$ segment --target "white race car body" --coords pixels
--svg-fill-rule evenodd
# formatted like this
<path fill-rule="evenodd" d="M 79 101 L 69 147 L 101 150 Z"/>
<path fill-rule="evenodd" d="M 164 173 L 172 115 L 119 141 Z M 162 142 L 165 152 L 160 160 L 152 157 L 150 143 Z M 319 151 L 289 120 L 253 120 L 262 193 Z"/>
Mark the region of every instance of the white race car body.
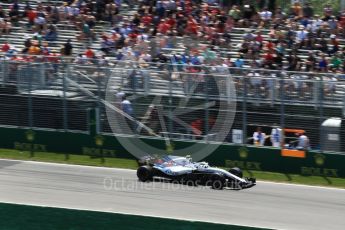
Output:
<path fill-rule="evenodd" d="M 173 176 L 179 176 L 187 174 L 195 173 L 199 172 L 200 173 L 220 173 L 226 176 L 242 182 L 245 182 L 245 180 L 223 169 L 215 167 L 211 167 L 205 162 L 189 162 L 187 158 L 184 157 L 174 158 L 172 162 L 165 162 L 162 164 L 155 164 L 153 167 L 158 170 L 168 175 Z"/>
<path fill-rule="evenodd" d="M 202 181 L 203 184 L 207 184 L 207 182 L 211 182 L 215 180 L 214 178 L 217 177 L 217 180 L 222 182 L 225 186 L 230 187 L 234 187 L 234 183 L 237 187 L 244 188 L 248 188 L 254 186 L 256 182 L 255 178 L 242 178 L 242 172 L 237 168 L 231 169 L 227 171 L 223 169 L 209 166 L 207 162 L 193 162 L 190 158 L 186 157 L 170 156 L 165 156 L 161 158 L 153 158 L 151 157 L 145 160 L 146 164 L 142 165 L 149 165 L 144 167 L 149 167 L 150 172 L 148 173 L 153 177 L 161 177 L 175 180 Z M 140 175 L 139 179 L 146 175 L 142 174 L 145 169 L 142 169 L 138 175 Z"/>

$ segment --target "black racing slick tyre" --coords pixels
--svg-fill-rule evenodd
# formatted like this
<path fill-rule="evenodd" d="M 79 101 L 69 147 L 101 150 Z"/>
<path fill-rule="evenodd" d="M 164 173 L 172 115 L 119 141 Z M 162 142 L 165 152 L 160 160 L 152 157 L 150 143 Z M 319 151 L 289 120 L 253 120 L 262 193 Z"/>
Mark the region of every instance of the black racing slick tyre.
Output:
<path fill-rule="evenodd" d="M 137 176 L 139 180 L 140 181 L 144 182 L 149 181 L 153 179 L 153 169 L 149 166 L 145 166 L 147 165 L 143 166 L 142 166 L 138 168 L 137 172 Z"/>
<path fill-rule="evenodd" d="M 181 183 L 189 186 L 197 186 L 197 181 L 195 177 L 191 174 L 187 174 L 187 175 L 181 178 Z"/>
<path fill-rule="evenodd" d="M 235 168 L 232 168 L 228 171 L 232 174 L 233 174 L 238 177 L 242 178 L 243 177 L 243 173 L 242 170 L 237 167 L 233 167 Z"/>
<path fill-rule="evenodd" d="M 222 190 L 224 188 L 225 184 L 225 179 L 223 175 L 218 174 L 214 174 L 213 176 L 212 174 L 211 181 L 211 188 L 217 190 Z"/>

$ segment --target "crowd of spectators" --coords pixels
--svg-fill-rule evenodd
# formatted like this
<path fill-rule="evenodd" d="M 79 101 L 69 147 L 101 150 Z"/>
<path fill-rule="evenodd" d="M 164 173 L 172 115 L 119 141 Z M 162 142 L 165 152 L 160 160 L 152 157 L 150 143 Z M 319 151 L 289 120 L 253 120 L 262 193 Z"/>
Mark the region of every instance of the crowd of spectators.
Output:
<path fill-rule="evenodd" d="M 128 60 L 143 63 L 155 62 L 177 64 L 177 70 L 197 73 L 205 70 L 198 65 L 212 65 L 241 68 L 245 67 L 286 70 L 290 71 L 325 72 L 343 73 L 345 69 L 345 50 L 341 45 L 340 40 L 345 38 L 345 12 L 336 12 L 331 5 L 325 5 L 321 15 L 315 14 L 312 5 L 307 2 L 303 5 L 297 1 L 288 9 L 283 9 L 276 5 L 276 1 L 270 0 L 139 0 L 99 0 L 95 1 L 87 0 L 70 0 L 51 3 L 39 2 L 33 8 L 28 1 L 24 7 L 18 0 L 13 0 L 8 10 L 0 9 L 0 34 L 10 34 L 12 26 L 18 26 L 20 21 L 25 21 L 27 33 L 23 49 L 20 53 L 34 55 L 51 55 L 50 43 L 59 39 L 59 31 L 56 24 L 62 22 L 68 27 L 67 23 L 74 25 L 79 32 L 75 34 L 77 41 L 86 42 L 88 49 L 76 55 L 73 51 L 73 41 L 67 40 L 57 55 L 70 56 L 75 55 L 75 62 L 80 63 L 88 62 L 95 63 L 92 59 L 100 59 L 104 61 L 106 56 L 112 56 L 117 60 Z M 95 33 L 94 26 L 101 21 L 112 27 L 109 31 L 101 33 Z M 232 31 L 241 27 L 245 31 L 241 38 L 236 37 Z M 2 52 L 12 52 L 11 45 L 7 44 L 2 47 Z M 91 49 L 93 43 L 100 43 L 100 50 Z M 186 46 L 182 51 L 177 51 L 181 42 Z M 130 16 L 126 16 L 126 11 L 133 12 L 134 6 L 136 12 Z M 124 1 L 129 7 L 123 10 Z"/>
<path fill-rule="evenodd" d="M 255 8 L 251 1 L 179 1 L 167 0 L 165 1 L 141 1 L 137 12 L 132 18 L 120 21 L 110 18 L 114 26 L 110 33 L 104 33 L 100 36 L 101 44 L 101 50 L 107 55 L 116 54 L 119 59 L 125 58 L 133 60 L 149 62 L 153 61 L 178 63 L 185 65 L 211 65 L 218 64 L 237 67 L 241 68 L 245 66 L 256 68 L 277 69 L 285 69 L 289 71 L 326 72 L 333 71 L 342 73 L 345 69 L 345 51 L 341 46 L 339 40 L 344 38 L 345 24 L 345 14 L 334 12 L 330 5 L 326 5 L 322 15 L 316 15 L 311 5 L 307 2 L 303 5 L 296 1 L 287 12 L 271 3 L 276 1 L 257 1 L 269 3 L 268 5 L 260 4 Z M 239 43 L 232 35 L 233 28 L 247 28 Z M 168 55 L 164 50 L 175 50 L 181 42 L 185 44 L 186 50 L 175 55 Z M 239 53 L 233 55 L 221 51 L 234 51 Z M 236 41 L 238 47 L 228 46 Z M 303 51 L 306 58 L 301 58 L 300 51 Z M 243 4 L 236 6 L 236 2 Z M 238 56 L 235 60 L 232 56 Z M 192 67 L 193 71 L 198 71 Z"/>
<path fill-rule="evenodd" d="M 60 49 L 51 49 L 53 43 L 59 40 L 59 30 L 57 24 L 63 25 L 63 29 L 74 31 L 76 27 L 75 40 L 91 42 L 96 38 L 92 28 L 96 25 L 96 18 L 103 19 L 101 16 L 105 10 L 107 1 L 96 1 L 98 2 L 80 0 L 74 1 L 56 1 L 52 2 L 28 1 L 24 3 L 14 0 L 6 4 L 0 6 L 0 38 L 2 34 L 9 35 L 12 27 L 21 27 L 25 34 L 23 44 L 24 48 L 20 50 L 6 41 L 1 51 L 6 54 L 3 58 L 19 60 L 42 60 L 41 57 L 29 57 L 29 55 L 58 56 L 68 56 L 72 57 L 73 53 L 73 41 L 68 38 Z M 48 60 L 44 58 L 43 60 Z"/>

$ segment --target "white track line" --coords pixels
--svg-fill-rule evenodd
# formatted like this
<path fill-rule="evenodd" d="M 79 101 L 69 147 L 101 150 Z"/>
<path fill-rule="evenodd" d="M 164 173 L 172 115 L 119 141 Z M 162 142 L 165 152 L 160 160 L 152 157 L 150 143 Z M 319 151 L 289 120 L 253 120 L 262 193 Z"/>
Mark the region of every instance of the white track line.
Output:
<path fill-rule="evenodd" d="M 44 162 L 39 161 L 25 160 L 21 160 L 9 159 L 1 158 L 0 161 L 21 162 L 20 163 L 40 164 L 45 165 L 60 166 L 64 166 L 78 168 L 84 168 L 105 170 L 118 171 L 125 171 L 132 172 L 137 171 L 132 169 L 118 168 L 105 167 L 97 166 L 79 165 L 63 163 Z"/>
<path fill-rule="evenodd" d="M 330 187 L 314 185 L 308 185 L 292 183 L 275 182 L 269 181 L 257 181 L 261 183 L 272 184 L 288 186 L 295 186 L 300 187 L 315 188 L 324 189 L 337 190 L 344 191 L 345 193 L 345 189 L 340 188 Z"/>

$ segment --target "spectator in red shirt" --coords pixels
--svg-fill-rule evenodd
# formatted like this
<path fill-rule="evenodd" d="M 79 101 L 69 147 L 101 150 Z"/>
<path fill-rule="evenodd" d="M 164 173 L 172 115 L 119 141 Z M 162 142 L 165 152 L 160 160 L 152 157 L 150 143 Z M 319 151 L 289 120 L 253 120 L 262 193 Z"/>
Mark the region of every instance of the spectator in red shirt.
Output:
<path fill-rule="evenodd" d="M 1 49 L 2 52 L 8 52 L 10 50 L 10 46 L 7 41 L 3 44 L 3 45 Z"/>
<path fill-rule="evenodd" d="M 198 32 L 198 25 L 195 19 L 191 16 L 189 16 L 187 24 L 187 28 L 186 29 L 187 33 L 193 34 L 197 34 Z"/>
<path fill-rule="evenodd" d="M 170 27 L 171 28 L 175 27 L 176 23 L 176 20 L 172 17 L 171 17 L 167 19 L 166 22 Z"/>
<path fill-rule="evenodd" d="M 266 45 L 266 48 L 270 51 L 272 51 L 275 47 L 274 42 L 273 44 L 272 40 L 269 40 Z"/>
<path fill-rule="evenodd" d="M 29 12 L 28 10 L 27 15 L 29 23 L 29 27 L 32 27 L 30 26 L 34 25 L 35 18 L 37 17 L 37 12 L 35 10 L 31 9 L 29 9 Z"/>
<path fill-rule="evenodd" d="M 87 50 L 85 52 L 85 56 L 89 59 L 91 59 L 95 57 L 95 53 L 94 52 L 91 48 L 92 47 L 87 47 Z"/>
<path fill-rule="evenodd" d="M 146 26 L 149 26 L 150 25 L 152 21 L 152 17 L 150 15 L 146 15 L 142 18 L 141 22 Z"/>
<path fill-rule="evenodd" d="M 264 41 L 264 39 L 261 33 L 261 31 L 259 31 L 256 33 L 255 40 L 256 42 L 260 43 L 260 45 L 261 47 Z"/>
<path fill-rule="evenodd" d="M 170 25 L 163 19 L 162 18 L 161 22 L 158 27 L 158 32 L 165 35 L 169 31 L 170 27 Z"/>

